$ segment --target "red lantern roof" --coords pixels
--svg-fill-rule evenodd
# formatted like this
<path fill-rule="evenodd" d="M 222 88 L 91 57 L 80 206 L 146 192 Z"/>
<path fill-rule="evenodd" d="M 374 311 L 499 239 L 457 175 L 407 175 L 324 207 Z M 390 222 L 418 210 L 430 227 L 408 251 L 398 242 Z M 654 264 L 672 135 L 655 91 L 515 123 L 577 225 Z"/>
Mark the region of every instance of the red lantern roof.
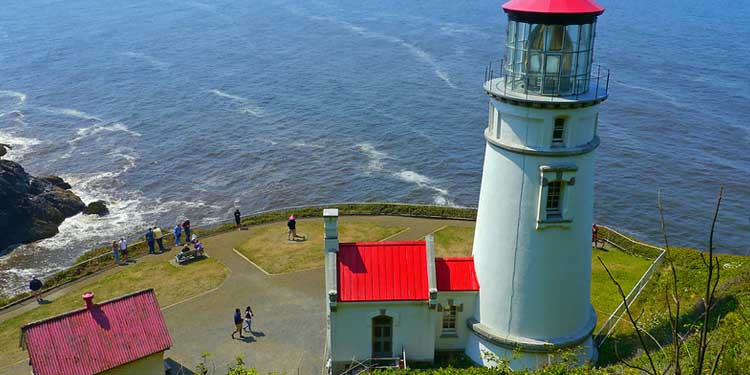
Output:
<path fill-rule="evenodd" d="M 552 14 L 601 14 L 605 9 L 592 0 L 512 0 L 501 6 L 505 11 L 531 13 Z"/>
<path fill-rule="evenodd" d="M 94 295 L 89 293 L 84 295 L 87 307 L 26 325 L 22 329 L 23 344 L 28 351 L 34 375 L 86 375 L 97 374 L 168 349 L 173 345 L 156 298 L 152 288 L 96 304 L 92 302 Z"/>

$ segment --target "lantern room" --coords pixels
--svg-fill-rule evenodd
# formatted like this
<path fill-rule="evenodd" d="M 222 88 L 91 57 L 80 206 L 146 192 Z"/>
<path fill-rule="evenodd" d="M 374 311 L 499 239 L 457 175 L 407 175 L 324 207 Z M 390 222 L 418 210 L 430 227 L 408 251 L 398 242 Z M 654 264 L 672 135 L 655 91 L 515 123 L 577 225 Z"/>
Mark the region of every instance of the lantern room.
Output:
<path fill-rule="evenodd" d="M 576 96 L 585 94 L 591 89 L 593 52 L 597 17 L 604 12 L 604 8 L 589 0 L 513 0 L 502 6 L 508 17 L 508 25 L 504 60 L 502 65 L 503 91 L 538 96 Z M 601 72 L 597 70 L 593 79 L 598 80 Z"/>

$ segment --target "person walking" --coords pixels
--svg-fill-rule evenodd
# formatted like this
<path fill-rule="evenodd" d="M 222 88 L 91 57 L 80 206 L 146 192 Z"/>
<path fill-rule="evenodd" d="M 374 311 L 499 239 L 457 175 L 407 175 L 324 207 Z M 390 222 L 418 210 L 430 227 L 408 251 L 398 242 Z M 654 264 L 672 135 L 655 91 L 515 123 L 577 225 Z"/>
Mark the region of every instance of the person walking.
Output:
<path fill-rule="evenodd" d="M 251 333 L 252 333 L 252 319 L 254 316 L 254 314 L 250 306 L 247 306 L 245 312 L 245 317 L 244 315 L 245 321 L 245 331 Z"/>
<path fill-rule="evenodd" d="M 288 230 L 288 240 L 294 240 L 296 237 L 296 220 L 294 215 L 293 214 L 289 216 L 288 223 L 287 222 Z"/>
<path fill-rule="evenodd" d="M 240 230 L 241 228 L 241 224 L 240 226 L 241 220 L 241 214 L 239 210 L 240 209 L 236 209 L 234 213 L 234 217 L 237 229 Z"/>
<path fill-rule="evenodd" d="M 180 246 L 180 240 L 182 229 L 180 225 L 180 223 L 177 223 L 174 229 L 175 245 L 176 246 Z"/>
<path fill-rule="evenodd" d="M 37 303 L 41 304 L 43 302 L 42 293 L 43 284 L 41 280 L 40 280 L 34 276 L 33 276 L 31 281 L 30 282 L 29 286 L 32 292 L 36 299 Z"/>
<path fill-rule="evenodd" d="M 162 230 L 158 227 L 152 227 L 153 231 L 155 240 L 158 245 L 159 249 L 160 252 L 164 252 L 165 250 L 163 243 L 163 238 L 164 236 Z"/>
<path fill-rule="evenodd" d="M 235 329 L 232 334 L 231 336 L 234 340 L 235 338 L 235 334 L 238 333 L 240 334 L 240 338 L 244 338 L 243 334 L 242 333 L 242 327 L 243 319 L 239 308 L 235 309 L 234 317 L 234 321 Z"/>
<path fill-rule="evenodd" d="M 113 255 L 115 262 L 116 266 L 120 264 L 119 250 L 119 246 L 116 240 L 113 240 L 112 243 L 111 247 Z"/>
<path fill-rule="evenodd" d="M 182 227 L 185 234 L 185 238 L 186 242 L 189 241 L 191 241 L 191 234 L 190 221 L 191 220 L 187 219 L 182 223 Z"/>
<path fill-rule="evenodd" d="M 128 253 L 127 252 L 127 248 L 128 244 L 126 240 L 125 239 L 121 237 L 120 242 L 119 240 L 120 251 L 123 261 L 126 262 Z"/>
<path fill-rule="evenodd" d="M 148 228 L 147 232 L 145 236 L 149 249 L 149 254 L 155 254 L 155 243 L 154 234 L 152 230 L 152 228 Z"/>

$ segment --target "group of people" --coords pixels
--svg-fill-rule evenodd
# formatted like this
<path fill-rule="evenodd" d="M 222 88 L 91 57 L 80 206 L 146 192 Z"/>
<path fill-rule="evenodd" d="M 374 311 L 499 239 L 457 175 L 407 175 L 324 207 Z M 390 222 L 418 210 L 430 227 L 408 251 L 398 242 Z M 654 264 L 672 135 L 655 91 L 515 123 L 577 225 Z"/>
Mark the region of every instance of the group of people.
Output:
<path fill-rule="evenodd" d="M 166 251 L 163 241 L 164 235 L 160 227 L 148 227 L 145 237 L 146 243 L 148 244 L 149 254 L 155 254 L 157 245 L 160 252 Z M 178 222 L 174 229 L 175 242 L 175 246 L 180 246 L 182 234 L 184 231 L 186 244 L 191 244 L 194 246 L 201 246 L 195 234 L 191 235 L 190 220 L 187 219 L 181 222 Z M 118 266 L 122 262 L 127 263 L 128 251 L 128 241 L 123 237 L 118 240 L 113 240 L 111 246 L 112 251 L 115 262 Z"/>
<path fill-rule="evenodd" d="M 232 338 L 235 339 L 235 334 L 239 333 L 239 338 L 244 338 L 243 333 L 243 322 L 245 332 L 252 333 L 252 321 L 254 314 L 250 306 L 247 306 L 244 313 L 244 318 L 240 309 L 236 307 L 233 319 L 235 328 L 231 335 Z"/>

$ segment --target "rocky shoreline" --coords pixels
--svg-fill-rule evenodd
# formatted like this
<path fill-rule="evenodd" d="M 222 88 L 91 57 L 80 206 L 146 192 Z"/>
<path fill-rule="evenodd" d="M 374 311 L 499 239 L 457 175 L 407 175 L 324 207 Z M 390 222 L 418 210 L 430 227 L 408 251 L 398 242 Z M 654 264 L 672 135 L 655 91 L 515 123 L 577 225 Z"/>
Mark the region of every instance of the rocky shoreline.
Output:
<path fill-rule="evenodd" d="M 83 212 L 102 215 L 107 213 L 106 207 L 101 201 L 93 202 L 88 206 L 74 193 L 70 190 L 71 186 L 58 176 L 35 177 L 27 173 L 22 166 L 17 163 L 7 160 L 0 160 L 0 234 L 0 254 L 7 252 L 16 245 L 29 243 L 54 236 L 58 233 L 58 226 L 67 218 Z"/>

